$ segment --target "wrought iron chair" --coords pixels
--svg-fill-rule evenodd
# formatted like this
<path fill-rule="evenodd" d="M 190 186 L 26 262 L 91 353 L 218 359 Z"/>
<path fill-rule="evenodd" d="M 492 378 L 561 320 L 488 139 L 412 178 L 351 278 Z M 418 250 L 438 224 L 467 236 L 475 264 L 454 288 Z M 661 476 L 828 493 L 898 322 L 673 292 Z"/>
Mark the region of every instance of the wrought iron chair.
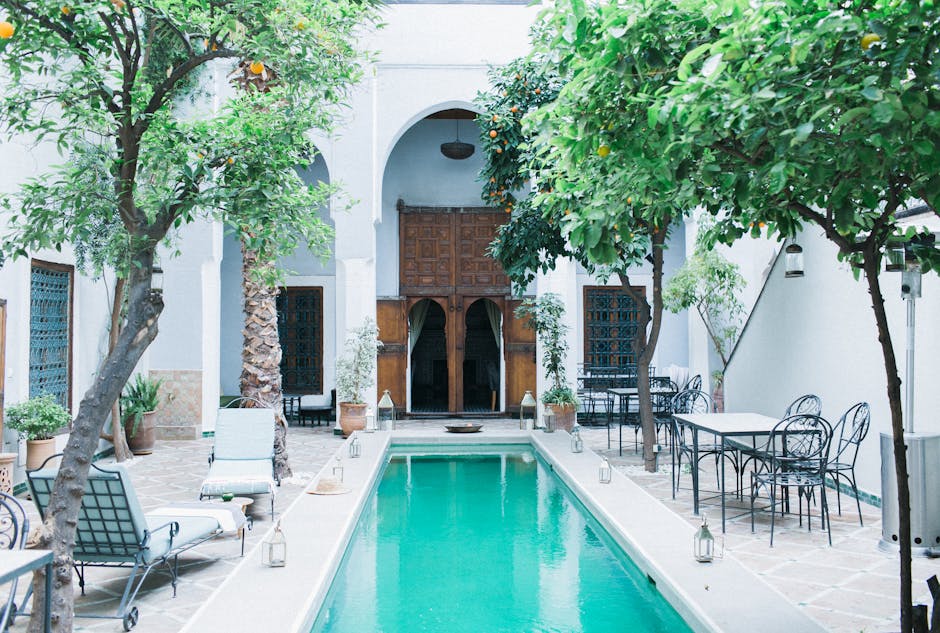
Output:
<path fill-rule="evenodd" d="M 678 488 L 681 474 L 683 455 L 687 457 L 692 468 L 699 468 L 699 463 L 691 463 L 695 456 L 694 448 L 688 435 L 686 426 L 673 416 L 671 420 L 672 436 L 673 499 Z M 685 390 L 678 393 L 672 398 L 670 406 L 673 414 L 700 414 L 711 413 L 715 410 L 712 400 L 705 392 L 698 390 Z M 706 442 L 698 441 L 698 462 L 709 456 L 713 456 L 716 464 L 716 482 L 720 487 L 720 479 L 718 469 L 721 454 L 730 461 L 737 476 L 738 470 L 737 455 L 732 451 L 725 451 L 721 445 L 715 442 Z"/>
<path fill-rule="evenodd" d="M 690 378 L 684 390 L 692 390 L 697 391 L 701 390 L 702 384 L 702 378 L 700 374 L 698 374 Z"/>
<path fill-rule="evenodd" d="M 826 472 L 834 481 L 837 494 L 837 509 L 841 517 L 841 506 L 840 479 L 844 478 L 851 486 L 856 499 L 859 516 L 860 525 L 864 525 L 860 506 L 859 494 L 854 471 L 860 444 L 868 434 L 870 423 L 870 409 L 868 403 L 861 402 L 854 405 L 847 410 L 833 429 L 833 438 L 835 454 L 831 456 L 826 467 Z"/>
<path fill-rule="evenodd" d="M 24 509 L 16 498 L 4 492 L 0 492 L 0 550 L 4 549 L 9 550 L 24 549 L 29 531 L 29 521 Z M 8 627 L 12 626 L 17 613 L 17 607 L 15 600 L 19 578 L 14 578 L 9 584 L 9 593 L 0 616 L 0 631 L 7 631 Z"/>
<path fill-rule="evenodd" d="M 793 415 L 802 414 L 816 415 L 817 416 L 821 414 L 821 399 L 817 396 L 812 394 L 808 394 L 799 397 L 790 404 L 786 409 L 783 417 L 786 418 Z"/>
<path fill-rule="evenodd" d="M 677 385 L 667 377 L 650 377 L 652 405 L 658 439 L 660 431 L 664 431 L 665 444 L 671 444 L 672 406 L 673 397 L 679 392 Z"/>
<path fill-rule="evenodd" d="M 806 499 L 808 529 L 811 530 L 811 504 L 817 487 L 820 491 L 820 513 L 822 525 L 828 532 L 829 544 L 832 544 L 825 483 L 825 474 L 832 434 L 832 429 L 828 422 L 818 415 L 806 414 L 797 414 L 788 417 L 777 423 L 768 438 L 764 450 L 766 456 L 760 469 L 751 473 L 750 496 L 751 528 L 754 533 L 755 500 L 762 489 L 769 493 L 771 517 L 771 532 L 770 543 L 772 547 L 777 504 L 781 503 L 781 514 L 787 510 L 790 489 L 797 489 L 799 522 L 802 527 L 802 501 Z"/>

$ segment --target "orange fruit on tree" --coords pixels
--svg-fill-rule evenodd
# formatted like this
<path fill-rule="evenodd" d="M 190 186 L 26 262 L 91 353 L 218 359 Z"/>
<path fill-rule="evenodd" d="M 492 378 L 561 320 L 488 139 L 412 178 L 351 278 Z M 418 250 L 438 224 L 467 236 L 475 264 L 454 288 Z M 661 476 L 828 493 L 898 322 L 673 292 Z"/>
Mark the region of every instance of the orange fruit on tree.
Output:
<path fill-rule="evenodd" d="M 633 201 L 632 196 L 628 196 L 627 199 L 627 204 L 632 204 Z"/>
<path fill-rule="evenodd" d="M 503 149 L 499 147 L 497 147 L 495 151 L 497 154 L 501 154 L 503 151 Z"/>
<path fill-rule="evenodd" d="M 0 39 L 8 39 L 12 37 L 15 31 L 13 24 L 7 21 L 2 21 L 0 24 Z"/>
<path fill-rule="evenodd" d="M 496 138 L 498 134 L 496 130 L 492 130 L 488 133 L 490 137 L 495 139 Z"/>
<path fill-rule="evenodd" d="M 508 145 L 508 140 L 503 140 L 503 146 Z"/>
<path fill-rule="evenodd" d="M 263 73 L 265 69 L 264 63 L 257 61 L 252 61 L 249 66 L 249 70 L 254 74 L 259 75 Z"/>
<path fill-rule="evenodd" d="M 871 46 L 873 44 L 881 41 L 881 37 L 875 33 L 866 33 L 861 39 L 860 45 L 863 50 L 868 50 Z"/>
<path fill-rule="evenodd" d="M 119 10 L 123 9 L 126 5 L 126 4 L 125 0 L 111 0 L 111 2 L 115 9 Z"/>
<path fill-rule="evenodd" d="M 517 113 L 519 109 L 518 106 L 512 106 L 510 110 L 513 113 Z"/>
<path fill-rule="evenodd" d="M 227 159 L 227 163 L 230 165 L 234 164 L 235 161 L 234 158 L 230 157 Z"/>
<path fill-rule="evenodd" d="M 70 7 L 68 6 L 62 6 L 61 9 L 61 13 L 66 16 L 70 15 L 72 11 Z"/>
<path fill-rule="evenodd" d="M 536 87 L 534 91 L 536 95 L 542 94 L 541 93 L 541 89 Z"/>
<path fill-rule="evenodd" d="M 491 177 L 490 180 L 491 183 L 495 183 L 496 181 L 495 177 Z"/>
<path fill-rule="evenodd" d="M 598 155 L 603 158 L 609 155 L 611 151 L 610 145 L 603 144 L 598 147 L 597 152 Z"/>
<path fill-rule="evenodd" d="M 494 114 L 492 117 L 492 121 L 494 122 L 497 122 L 499 118 L 498 115 Z"/>
<path fill-rule="evenodd" d="M 306 26 L 303 20 L 298 20 L 298 21 L 295 25 L 295 29 L 298 30 L 303 30 Z"/>

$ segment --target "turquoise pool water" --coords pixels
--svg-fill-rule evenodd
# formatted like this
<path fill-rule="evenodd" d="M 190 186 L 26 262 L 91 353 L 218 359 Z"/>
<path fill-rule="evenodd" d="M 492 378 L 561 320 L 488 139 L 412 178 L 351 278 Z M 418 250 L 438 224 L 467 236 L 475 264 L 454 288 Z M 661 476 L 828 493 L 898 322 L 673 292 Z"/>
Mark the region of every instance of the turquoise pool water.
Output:
<path fill-rule="evenodd" d="M 316 633 L 494 633 L 571 632 L 690 633 L 690 629 L 644 575 L 623 553 L 550 470 L 528 450 L 508 446 L 503 454 L 459 455 L 393 455 L 374 495 L 367 506 L 312 630 Z"/>

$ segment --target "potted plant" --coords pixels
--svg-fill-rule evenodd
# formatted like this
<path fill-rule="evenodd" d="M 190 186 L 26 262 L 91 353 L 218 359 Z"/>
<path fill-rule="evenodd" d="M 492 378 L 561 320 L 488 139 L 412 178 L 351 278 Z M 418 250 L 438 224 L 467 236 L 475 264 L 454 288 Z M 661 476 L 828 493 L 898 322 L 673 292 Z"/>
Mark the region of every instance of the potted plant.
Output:
<path fill-rule="evenodd" d="M 577 401 L 575 392 L 565 381 L 565 365 L 568 349 L 566 334 L 569 328 L 561 321 L 565 311 L 564 304 L 559 296 L 553 293 L 546 293 L 534 301 L 527 300 L 515 310 L 516 318 L 527 318 L 525 326 L 535 331 L 543 350 L 542 363 L 551 386 L 542 394 L 541 401 L 554 412 L 557 427 L 570 431 L 576 420 Z"/>
<path fill-rule="evenodd" d="M 127 384 L 120 398 L 122 418 L 129 449 L 136 455 L 143 455 L 152 453 L 155 443 L 155 428 L 152 415 L 160 403 L 159 390 L 163 380 L 154 380 L 141 374 L 137 374 L 132 382 Z"/>
<path fill-rule="evenodd" d="M 27 455 L 26 468 L 30 470 L 38 468 L 49 457 L 55 454 L 55 443 L 54 434 L 60 429 L 68 425 L 71 420 L 70 413 L 58 403 L 54 395 L 47 394 L 42 396 L 34 397 L 6 409 L 6 420 L 9 427 L 19 432 L 27 441 Z"/>
<path fill-rule="evenodd" d="M 356 430 L 365 429 L 365 420 L 366 404 L 363 393 L 372 384 L 376 367 L 378 346 L 382 344 L 378 337 L 378 328 L 373 318 L 367 317 L 361 326 L 354 329 L 345 342 L 343 353 L 337 361 L 336 368 L 336 383 L 340 414 L 340 424 L 344 437 Z"/>

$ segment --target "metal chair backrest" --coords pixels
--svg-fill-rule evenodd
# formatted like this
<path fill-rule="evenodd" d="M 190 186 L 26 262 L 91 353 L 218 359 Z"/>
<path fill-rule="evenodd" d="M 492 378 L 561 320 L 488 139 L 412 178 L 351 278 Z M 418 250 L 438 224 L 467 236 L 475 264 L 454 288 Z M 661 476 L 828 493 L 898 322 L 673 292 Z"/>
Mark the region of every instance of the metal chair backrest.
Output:
<path fill-rule="evenodd" d="M 684 414 L 698 414 L 711 413 L 715 410 L 711 397 L 703 391 L 697 390 L 687 389 L 678 393 L 672 398 L 671 407 L 673 413 Z"/>
<path fill-rule="evenodd" d="M 29 522 L 25 510 L 16 498 L 6 492 L 0 492 L 0 549 L 14 550 L 15 549 L 24 549 L 29 530 Z"/>
<path fill-rule="evenodd" d="M 105 468 L 92 464 L 85 486 L 78 520 L 74 553 L 77 560 L 122 561 L 131 561 L 139 557 L 148 537 L 148 527 L 143 509 L 130 482 L 130 476 L 122 464 L 112 464 Z M 57 473 L 56 468 L 45 468 L 45 463 L 39 469 L 27 472 L 27 479 L 33 498 L 41 517 L 45 518 Z"/>
<path fill-rule="evenodd" d="M 655 413 L 668 413 L 672 411 L 671 407 L 672 401 L 678 390 L 677 386 L 672 380 L 667 377 L 651 377 L 650 381 L 652 406 Z"/>
<path fill-rule="evenodd" d="M 830 462 L 841 462 L 845 457 L 845 462 L 854 466 L 858 453 L 860 443 L 864 440 L 868 433 L 870 425 L 870 408 L 867 402 L 860 402 L 849 408 L 840 419 L 833 431 L 833 437 L 838 436 L 838 442 L 835 446 L 837 452 L 831 457 Z"/>
<path fill-rule="evenodd" d="M 698 374 L 691 378 L 686 386 L 686 390 L 701 390 L 702 384 L 702 378 L 700 374 Z"/>
<path fill-rule="evenodd" d="M 796 414 L 785 418 L 776 424 L 769 437 L 766 449 L 770 459 L 771 472 L 792 472 L 797 471 L 808 474 L 815 474 L 822 477 L 828 462 L 828 453 L 832 435 L 832 429 L 829 423 L 820 416 L 811 414 Z"/>
<path fill-rule="evenodd" d="M 812 394 L 808 394 L 800 397 L 793 401 L 786 409 L 783 417 L 785 418 L 799 414 L 820 415 L 821 411 L 821 399 L 817 396 Z"/>
<path fill-rule="evenodd" d="M 233 460 L 270 459 L 274 456 L 275 410 L 270 408 L 225 408 L 218 410 L 213 451 L 213 459 Z"/>

